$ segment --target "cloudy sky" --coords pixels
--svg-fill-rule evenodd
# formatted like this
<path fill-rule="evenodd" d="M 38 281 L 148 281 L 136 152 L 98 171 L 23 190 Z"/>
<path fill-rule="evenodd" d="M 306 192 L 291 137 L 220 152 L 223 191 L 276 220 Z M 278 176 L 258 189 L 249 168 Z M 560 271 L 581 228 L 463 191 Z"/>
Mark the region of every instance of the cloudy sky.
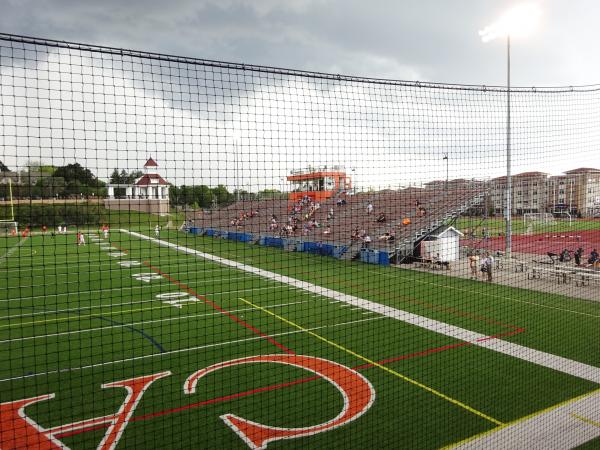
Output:
<path fill-rule="evenodd" d="M 482 44 L 476 33 L 517 1 L 511 0 L 428 0 L 422 1 L 338 0 L 129 0 L 3 0 L 0 27 L 3 32 L 220 60 L 382 78 L 479 84 L 505 84 L 504 49 L 502 42 Z M 600 57 L 596 44 L 600 39 L 600 28 L 596 25 L 600 14 L 600 2 L 593 0 L 541 0 L 542 21 L 536 34 L 513 44 L 513 75 L 515 84 L 527 86 L 585 84 L 596 83 L 600 67 Z"/>
<path fill-rule="evenodd" d="M 70 0 L 3 0 L 0 21 L 1 32 L 209 59 L 378 78 L 503 86 L 506 77 L 505 50 L 503 42 L 482 43 L 477 32 L 516 2 L 500 0 L 374 1 L 340 0 L 153 0 L 105 1 Z M 371 109 L 354 140 L 331 138 L 344 133 L 339 116 L 333 121 L 300 118 L 298 133 L 306 138 L 300 147 L 309 148 L 308 154 L 294 153 L 282 143 L 266 145 L 264 135 L 275 132 L 273 126 L 256 125 L 264 134 L 259 142 L 255 130 L 238 131 L 243 156 L 237 164 L 256 169 L 274 162 L 278 172 L 271 177 L 278 180 L 293 167 L 306 163 L 338 163 L 342 158 L 347 166 L 356 166 L 355 178 L 370 186 L 379 172 L 386 172 L 382 185 L 415 175 L 419 178 L 443 177 L 446 168 L 439 157 L 446 152 L 465 152 L 452 158 L 451 172 L 464 176 L 491 176 L 502 173 L 502 122 L 501 98 L 456 97 L 450 92 L 440 96 L 432 122 L 396 129 L 402 119 L 394 116 L 400 104 L 353 86 L 328 85 L 327 90 L 355 105 L 335 113 L 360 114 L 356 105 L 367 102 Z M 513 42 L 512 84 L 523 86 L 562 86 L 595 84 L 600 72 L 600 55 L 595 45 L 600 39 L 600 29 L 595 22 L 600 15 L 600 2 L 589 0 L 540 0 L 542 12 L 541 25 L 533 36 Z M 564 170 L 559 152 L 579 153 L 572 164 L 583 164 L 594 154 L 597 137 L 573 136 L 566 142 L 564 136 L 548 141 L 557 130 L 549 128 L 537 137 L 516 125 L 517 152 L 520 138 L 523 152 L 516 166 L 524 170 L 536 168 L 553 172 Z M 214 150 L 202 168 L 161 148 L 171 177 L 196 179 L 194 174 L 204 170 L 203 178 L 230 178 L 233 161 L 223 155 L 231 146 L 231 141 L 215 135 L 193 139 L 194 132 L 181 131 L 203 118 L 184 110 L 178 124 L 180 137 Z M 592 109 L 595 117 L 597 98 L 574 98 L 567 104 L 549 97 L 521 109 L 521 114 L 546 126 L 547 106 L 558 116 L 574 111 L 575 124 Z M 258 105 L 264 105 L 265 97 L 303 106 L 316 91 L 314 86 L 307 86 L 304 97 L 289 87 L 297 80 L 284 80 L 288 83 L 247 96 L 251 109 L 242 121 L 256 123 Z M 486 139 L 480 139 L 470 146 L 485 148 L 489 165 L 482 174 L 480 161 L 464 149 L 470 124 L 495 122 Z M 140 106 L 169 116 L 164 110 L 177 108 L 163 96 L 152 96 L 128 79 L 124 87 L 132 97 L 145 97 Z M 413 109 L 403 117 L 420 117 L 417 92 L 406 102 Z M 531 158 L 531 148 L 541 151 L 553 146 L 557 152 Z M 297 120 L 283 124 L 284 140 L 288 140 Z M 334 111 L 338 102 L 330 98 L 322 112 Z M 132 156 L 133 148 L 126 147 L 132 166 L 144 155 Z M 469 111 L 453 110 L 458 103 L 469 106 Z M 475 114 L 483 104 L 489 106 L 487 114 Z M 98 159 L 111 158 L 109 153 L 100 153 Z M 55 148 L 38 155 L 57 154 Z M 574 119 L 564 116 L 561 121 L 568 123 Z M 400 174 L 402 165 L 411 169 Z M 364 161 L 373 163 L 370 171 Z M 395 153 L 388 148 L 406 150 Z M 422 166 L 427 160 L 432 169 Z M 65 159 L 74 157 L 66 152 Z M 422 152 L 422 158 L 412 158 Z"/>

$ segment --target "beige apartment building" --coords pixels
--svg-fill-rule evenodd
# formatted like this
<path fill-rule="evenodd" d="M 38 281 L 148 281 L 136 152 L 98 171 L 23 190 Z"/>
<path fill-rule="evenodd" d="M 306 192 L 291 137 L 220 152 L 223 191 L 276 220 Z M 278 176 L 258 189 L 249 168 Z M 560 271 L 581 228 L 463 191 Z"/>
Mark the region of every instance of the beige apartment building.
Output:
<path fill-rule="evenodd" d="M 512 180 L 512 214 L 517 215 L 546 212 L 552 213 L 567 212 L 573 215 L 581 215 L 585 217 L 591 217 L 600 214 L 600 169 L 590 168 L 579 168 L 564 172 L 564 174 L 553 176 L 543 172 L 526 172 L 513 175 Z M 491 203 L 497 214 L 503 214 L 505 209 L 507 188 L 506 177 L 500 177 L 490 180 L 490 191 Z"/>

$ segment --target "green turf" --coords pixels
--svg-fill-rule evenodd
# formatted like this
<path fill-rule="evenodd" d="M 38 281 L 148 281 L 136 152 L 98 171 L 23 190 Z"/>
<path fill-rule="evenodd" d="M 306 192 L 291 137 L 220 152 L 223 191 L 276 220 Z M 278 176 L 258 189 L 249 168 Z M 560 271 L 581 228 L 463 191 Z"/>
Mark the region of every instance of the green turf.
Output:
<path fill-rule="evenodd" d="M 15 238 L 0 238 L 0 361 L 0 402 L 56 392 L 56 398 L 27 408 L 27 414 L 46 428 L 116 412 L 124 397 L 124 389 L 101 389 L 101 384 L 168 370 L 174 374 L 158 381 L 146 392 L 118 446 L 152 448 L 249 448 L 218 417 L 226 412 L 274 426 L 291 427 L 309 426 L 332 419 L 343 408 L 339 391 L 322 379 L 286 387 L 198 405 L 204 401 L 306 378 L 312 374 L 296 368 L 272 364 L 255 364 L 223 369 L 200 380 L 197 394 L 186 396 L 181 388 L 188 374 L 213 364 L 250 355 L 282 353 L 281 349 L 198 298 L 177 309 L 155 296 L 191 289 L 277 341 L 297 353 L 325 358 L 352 367 L 364 365 L 365 359 L 379 361 L 406 356 L 384 366 L 502 422 L 508 422 L 598 388 L 593 383 L 482 348 L 462 345 L 461 341 L 361 309 L 353 309 L 330 299 L 112 230 L 111 243 L 128 255 L 114 258 L 96 244 L 76 247 L 73 236 L 30 237 L 8 257 L 2 256 L 20 241 Z M 589 350 L 597 336 L 600 307 L 594 302 L 425 273 L 344 261 L 163 230 L 161 239 L 306 281 L 491 336 L 521 328 L 525 330 L 502 339 L 596 366 L 600 364 L 598 353 Z M 377 398 L 367 414 L 333 431 L 302 438 L 270 443 L 268 448 L 438 448 L 496 427 L 493 423 L 379 367 L 359 369 L 375 388 Z M 96 448 L 105 430 L 93 430 L 60 439 L 71 448 Z M 329 344 L 243 302 L 242 298 L 319 334 Z M 141 282 L 132 275 L 159 270 L 170 277 Z M 142 265 L 125 269 L 116 263 L 125 260 L 139 261 Z M 417 353 L 448 346 L 455 347 L 421 356 Z M 151 226 L 138 225 L 145 234 L 152 234 Z M 196 404 L 180 411 L 170 410 Z"/>
<path fill-rule="evenodd" d="M 578 231 L 600 230 L 600 219 L 578 219 L 573 217 L 571 221 L 565 218 L 558 218 L 552 223 L 546 224 L 540 223 L 536 224 L 529 230 L 529 224 L 521 217 L 514 217 L 511 222 L 513 234 L 522 234 L 529 231 L 535 233 L 569 232 Z M 455 227 L 463 231 L 468 230 L 474 230 L 480 238 L 485 228 L 493 237 L 506 231 L 505 219 L 494 217 L 462 217 L 456 221 Z"/>

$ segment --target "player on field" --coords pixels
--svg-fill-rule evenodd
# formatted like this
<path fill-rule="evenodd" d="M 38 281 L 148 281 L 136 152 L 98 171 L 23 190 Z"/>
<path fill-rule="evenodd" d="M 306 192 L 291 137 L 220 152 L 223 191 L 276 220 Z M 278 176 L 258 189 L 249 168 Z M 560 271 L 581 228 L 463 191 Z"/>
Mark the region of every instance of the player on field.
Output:
<path fill-rule="evenodd" d="M 77 234 L 78 245 L 85 245 L 85 237 L 83 233 L 79 232 Z"/>
<path fill-rule="evenodd" d="M 102 230 L 104 238 L 104 239 L 108 239 L 109 233 L 109 228 L 106 224 L 102 226 Z"/>
<path fill-rule="evenodd" d="M 155 227 L 155 236 L 158 238 L 160 235 L 160 226 L 157 224 Z"/>

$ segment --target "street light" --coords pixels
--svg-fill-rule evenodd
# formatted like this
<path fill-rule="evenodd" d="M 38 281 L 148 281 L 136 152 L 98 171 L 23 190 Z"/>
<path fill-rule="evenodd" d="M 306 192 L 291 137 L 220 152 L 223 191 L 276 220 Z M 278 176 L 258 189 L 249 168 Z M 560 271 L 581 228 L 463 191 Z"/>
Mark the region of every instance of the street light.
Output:
<path fill-rule="evenodd" d="M 446 153 L 443 158 L 446 162 L 446 192 L 448 192 L 449 184 L 449 162 L 448 153 Z"/>
<path fill-rule="evenodd" d="M 234 189 L 236 198 L 236 202 L 240 200 L 239 192 L 238 167 L 238 142 L 241 138 L 241 134 L 238 129 L 234 129 L 232 134 L 234 146 L 234 182 L 235 184 Z"/>
<path fill-rule="evenodd" d="M 510 259 L 512 248 L 512 189 L 511 166 L 511 110 L 510 77 L 511 73 L 510 64 L 510 51 L 511 37 L 523 37 L 527 36 L 533 32 L 537 26 L 541 12 L 538 5 L 534 3 L 525 3 L 514 7 L 505 13 L 494 23 L 479 31 L 482 41 L 485 43 L 498 38 L 506 37 L 507 51 L 507 109 L 506 132 L 506 149 L 507 167 L 506 171 L 507 183 L 506 224 L 506 257 Z"/>

